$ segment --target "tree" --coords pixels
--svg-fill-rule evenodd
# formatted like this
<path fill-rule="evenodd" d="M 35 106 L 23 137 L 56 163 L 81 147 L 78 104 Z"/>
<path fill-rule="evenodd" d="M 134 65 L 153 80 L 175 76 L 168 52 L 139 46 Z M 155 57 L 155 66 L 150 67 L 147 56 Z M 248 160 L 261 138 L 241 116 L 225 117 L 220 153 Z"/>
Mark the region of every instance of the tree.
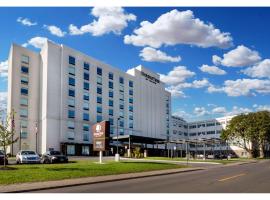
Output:
<path fill-rule="evenodd" d="M 7 147 L 12 144 L 16 142 L 17 142 L 18 138 L 15 138 L 14 140 L 14 136 L 15 132 L 13 127 L 10 131 L 10 127 L 13 126 L 14 120 L 13 118 L 15 114 L 15 113 L 12 109 L 11 113 L 10 113 L 6 116 L 6 120 L 2 122 L 2 124 L 0 126 L 0 147 L 2 147 L 4 152 L 4 169 L 6 166 L 6 157 Z"/>

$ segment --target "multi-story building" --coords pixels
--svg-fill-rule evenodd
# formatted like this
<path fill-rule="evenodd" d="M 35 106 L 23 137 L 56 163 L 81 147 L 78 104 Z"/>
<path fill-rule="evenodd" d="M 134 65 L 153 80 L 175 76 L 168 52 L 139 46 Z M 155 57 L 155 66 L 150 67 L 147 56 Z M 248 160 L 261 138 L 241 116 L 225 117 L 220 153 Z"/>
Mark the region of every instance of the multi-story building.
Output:
<path fill-rule="evenodd" d="M 34 52 L 26 48 L 13 44 L 10 51 L 9 60 L 8 85 L 8 112 L 14 109 L 16 113 L 14 121 L 16 136 L 21 138 L 13 147 L 13 154 L 22 149 L 36 149 L 40 154 L 51 149 L 63 151 L 70 155 L 90 155 L 92 147 L 91 127 L 94 123 L 106 120 L 110 121 L 111 127 L 111 136 L 115 135 L 119 124 L 119 135 L 130 134 L 153 138 L 168 139 L 170 134 L 171 102 L 171 94 L 165 90 L 165 85 L 160 80 L 159 75 L 141 66 L 129 70 L 125 72 L 101 62 L 66 46 L 47 41 L 40 52 Z"/>

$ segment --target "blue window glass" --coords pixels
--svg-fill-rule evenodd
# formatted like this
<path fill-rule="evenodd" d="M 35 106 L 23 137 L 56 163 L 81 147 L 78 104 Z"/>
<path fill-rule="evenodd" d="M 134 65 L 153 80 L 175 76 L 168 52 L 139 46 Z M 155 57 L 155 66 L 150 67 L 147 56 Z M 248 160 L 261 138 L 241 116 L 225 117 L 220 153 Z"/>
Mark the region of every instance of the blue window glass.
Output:
<path fill-rule="evenodd" d="M 119 77 L 119 82 L 120 84 L 124 84 L 124 78 L 123 77 Z"/>
<path fill-rule="evenodd" d="M 133 103 L 133 98 L 129 98 L 129 103 L 133 104 L 131 103 Z"/>
<path fill-rule="evenodd" d="M 89 131 L 89 125 L 87 124 L 83 124 L 83 130 L 85 131 Z"/>
<path fill-rule="evenodd" d="M 89 141 L 89 134 L 88 133 L 84 133 L 83 136 L 83 141 Z"/>
<path fill-rule="evenodd" d="M 113 73 L 110 72 L 109 75 L 109 79 L 112 80 L 113 80 Z"/>
<path fill-rule="evenodd" d="M 88 73 L 84 73 L 84 80 L 89 80 L 89 74 Z"/>
<path fill-rule="evenodd" d="M 85 70 L 89 70 L 89 63 L 84 62 L 84 68 Z"/>
<path fill-rule="evenodd" d="M 22 66 L 21 67 L 21 72 L 24 73 L 28 74 L 29 72 L 29 71 L 28 67 Z"/>
<path fill-rule="evenodd" d="M 83 113 L 83 120 L 88 121 L 89 121 L 89 114 L 87 113 Z"/>
<path fill-rule="evenodd" d="M 69 56 L 69 64 L 74 65 L 75 65 L 75 57 Z"/>
<path fill-rule="evenodd" d="M 75 118 L 75 111 L 73 110 L 68 110 L 68 118 Z"/>
<path fill-rule="evenodd" d="M 113 98 L 113 91 L 109 91 L 109 97 Z"/>
<path fill-rule="evenodd" d="M 101 76 L 102 76 L 102 69 L 98 67 L 97 68 L 97 74 Z"/>
<path fill-rule="evenodd" d="M 113 82 L 109 81 L 109 88 L 113 89 Z"/>
<path fill-rule="evenodd" d="M 111 125 L 110 128 L 110 134 L 114 134 L 114 129 Z"/>
<path fill-rule="evenodd" d="M 113 100 L 109 100 L 109 106 L 113 106 Z"/>
<path fill-rule="evenodd" d="M 69 96 L 70 96 L 74 97 L 75 95 L 75 90 L 69 89 Z"/>
<path fill-rule="evenodd" d="M 133 87 L 133 81 L 129 81 L 129 87 Z"/>
<path fill-rule="evenodd" d="M 124 105 L 122 104 L 120 104 L 119 107 L 120 109 L 124 109 Z"/>
<path fill-rule="evenodd" d="M 109 115 L 111 116 L 115 115 L 113 113 L 113 109 L 109 109 Z"/>
<path fill-rule="evenodd" d="M 133 112 L 133 106 L 129 106 L 129 111 Z"/>
<path fill-rule="evenodd" d="M 21 94 L 24 95 L 28 95 L 28 89 L 26 88 L 21 88 Z"/>
<path fill-rule="evenodd" d="M 75 86 L 75 79 L 71 77 L 69 77 L 69 85 L 74 86 Z"/>
<path fill-rule="evenodd" d="M 120 122 L 119 120 L 119 125 L 120 127 L 124 127 L 124 121 L 122 119 Z"/>
<path fill-rule="evenodd" d="M 97 113 L 102 113 L 102 107 L 98 106 L 97 109 Z"/>
<path fill-rule="evenodd" d="M 84 88 L 85 90 L 89 90 L 89 83 L 85 82 L 84 83 Z"/>
<path fill-rule="evenodd" d="M 129 95 L 133 95 L 133 90 L 129 90 Z"/>
<path fill-rule="evenodd" d="M 97 92 L 98 94 L 102 94 L 102 88 L 101 87 L 97 87 Z"/>
<path fill-rule="evenodd" d="M 97 116 L 97 122 L 101 122 L 102 120 L 102 116 L 98 115 Z"/>
<path fill-rule="evenodd" d="M 97 103 L 102 104 L 102 97 L 99 97 L 98 95 L 97 99 Z"/>
<path fill-rule="evenodd" d="M 89 100 L 89 94 L 86 92 L 85 91 L 83 98 L 85 100 Z"/>
<path fill-rule="evenodd" d="M 133 128 L 133 123 L 129 123 L 129 128 Z"/>
<path fill-rule="evenodd" d="M 28 81 L 28 77 L 21 77 L 21 83 L 27 85 L 28 85 L 29 79 Z"/>
<path fill-rule="evenodd" d="M 113 118 L 109 118 L 110 125 L 114 125 L 114 119 Z"/>
<path fill-rule="evenodd" d="M 129 119 L 132 120 L 133 120 L 133 115 L 129 115 Z"/>

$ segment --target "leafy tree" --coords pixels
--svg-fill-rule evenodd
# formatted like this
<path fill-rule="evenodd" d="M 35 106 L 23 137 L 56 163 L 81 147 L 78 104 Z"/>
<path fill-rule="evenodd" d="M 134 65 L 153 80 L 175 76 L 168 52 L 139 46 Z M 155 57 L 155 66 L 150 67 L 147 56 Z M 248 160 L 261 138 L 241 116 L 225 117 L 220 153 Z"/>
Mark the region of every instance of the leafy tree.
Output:
<path fill-rule="evenodd" d="M 6 161 L 5 163 L 6 157 L 7 147 L 12 144 L 16 142 L 17 142 L 18 138 L 14 139 L 13 137 L 14 137 L 15 132 L 13 128 L 12 127 L 10 131 L 10 127 L 12 126 L 13 120 L 12 118 L 14 115 L 15 114 L 13 110 L 12 109 L 11 113 L 10 113 L 6 116 L 6 120 L 0 125 L 0 147 L 2 147 L 4 152 L 4 167 L 6 167 Z"/>

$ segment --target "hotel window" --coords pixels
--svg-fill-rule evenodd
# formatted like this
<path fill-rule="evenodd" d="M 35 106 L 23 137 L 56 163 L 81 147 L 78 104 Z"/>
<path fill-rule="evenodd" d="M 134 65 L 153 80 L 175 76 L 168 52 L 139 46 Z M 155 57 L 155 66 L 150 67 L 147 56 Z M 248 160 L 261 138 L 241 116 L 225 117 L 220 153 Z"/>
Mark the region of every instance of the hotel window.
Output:
<path fill-rule="evenodd" d="M 69 96 L 70 96 L 74 97 L 75 95 L 75 90 L 71 89 L 69 89 Z"/>
<path fill-rule="evenodd" d="M 21 62 L 27 64 L 29 64 L 29 56 L 22 55 L 21 58 Z"/>
<path fill-rule="evenodd" d="M 20 117 L 28 117 L 28 110 L 26 109 L 20 109 Z"/>
<path fill-rule="evenodd" d="M 113 118 L 109 118 L 110 125 L 114 125 L 114 119 Z"/>
<path fill-rule="evenodd" d="M 119 117 L 124 118 L 124 113 L 121 109 L 119 112 Z"/>
<path fill-rule="evenodd" d="M 121 86 L 120 84 L 119 89 L 122 93 L 124 90 L 124 86 L 122 85 Z"/>
<path fill-rule="evenodd" d="M 85 91 L 84 94 L 83 99 L 85 100 L 89 100 L 89 93 Z"/>
<path fill-rule="evenodd" d="M 109 97 L 113 98 L 113 91 L 109 91 Z"/>
<path fill-rule="evenodd" d="M 124 109 L 124 105 L 122 104 L 120 104 L 119 107 L 119 109 Z"/>
<path fill-rule="evenodd" d="M 102 104 L 102 97 L 98 96 L 97 99 L 97 103 Z"/>
<path fill-rule="evenodd" d="M 67 145 L 67 155 L 75 155 L 75 145 Z"/>
<path fill-rule="evenodd" d="M 129 98 L 129 103 L 133 104 L 133 98 Z"/>
<path fill-rule="evenodd" d="M 83 110 L 89 110 L 89 103 L 87 102 L 83 102 Z"/>
<path fill-rule="evenodd" d="M 131 113 L 129 113 L 129 120 L 133 120 L 133 114 Z"/>
<path fill-rule="evenodd" d="M 74 65 L 75 65 L 75 57 L 69 56 L 69 64 Z"/>
<path fill-rule="evenodd" d="M 28 106 L 28 99 L 24 98 L 21 98 L 20 101 L 20 105 L 24 106 Z"/>
<path fill-rule="evenodd" d="M 113 82 L 109 81 L 108 84 L 109 82 L 109 88 L 113 89 Z"/>
<path fill-rule="evenodd" d="M 75 129 L 75 123 L 72 121 L 68 121 L 67 123 L 68 129 Z"/>
<path fill-rule="evenodd" d="M 207 135 L 211 134 L 215 134 L 215 131 L 207 131 L 206 133 Z"/>
<path fill-rule="evenodd" d="M 89 83 L 85 82 L 84 83 L 84 88 L 85 90 L 89 90 Z"/>
<path fill-rule="evenodd" d="M 21 66 L 21 72 L 27 74 L 29 73 L 29 68 L 25 66 Z"/>
<path fill-rule="evenodd" d="M 98 67 L 97 68 L 97 74 L 101 76 L 102 76 L 102 69 Z"/>
<path fill-rule="evenodd" d="M 109 100 L 109 106 L 113 107 L 113 100 Z"/>
<path fill-rule="evenodd" d="M 69 78 L 69 85 L 74 86 L 75 86 L 75 79 L 70 77 Z"/>
<path fill-rule="evenodd" d="M 25 128 L 26 129 L 28 125 L 28 122 L 24 120 L 21 120 L 20 127 L 21 128 Z"/>
<path fill-rule="evenodd" d="M 26 77 L 22 76 L 21 79 L 21 83 L 27 85 L 28 85 L 29 80 L 28 77 Z"/>
<path fill-rule="evenodd" d="M 82 146 L 82 155 L 89 155 L 90 154 L 89 147 L 90 146 Z"/>
<path fill-rule="evenodd" d="M 75 99 L 73 98 L 69 98 L 68 101 L 68 106 L 71 107 L 75 107 Z"/>
<path fill-rule="evenodd" d="M 215 122 L 211 123 L 207 123 L 206 125 L 207 127 L 214 126 L 215 126 Z"/>
<path fill-rule="evenodd" d="M 83 141 L 89 141 L 89 133 L 88 132 L 84 132 L 83 135 Z"/>
<path fill-rule="evenodd" d="M 123 77 L 119 77 L 119 82 L 120 84 L 124 84 L 124 78 Z"/>
<path fill-rule="evenodd" d="M 129 128 L 133 128 L 133 122 L 129 122 Z"/>
<path fill-rule="evenodd" d="M 133 112 L 133 106 L 130 105 L 129 107 L 129 111 Z"/>
<path fill-rule="evenodd" d="M 68 131 L 67 133 L 68 137 L 67 135 L 68 139 L 69 140 L 74 140 L 75 136 L 74 132 L 72 131 Z"/>
<path fill-rule="evenodd" d="M 83 120 L 88 121 L 89 121 L 89 114 L 87 113 L 83 113 Z"/>
<path fill-rule="evenodd" d="M 97 84 L 102 85 L 102 77 L 97 76 Z"/>
<path fill-rule="evenodd" d="M 113 80 L 113 73 L 110 72 L 109 75 L 109 79 L 112 80 Z"/>
<path fill-rule="evenodd" d="M 89 80 L 89 74 L 88 73 L 84 73 L 84 80 Z"/>
<path fill-rule="evenodd" d="M 119 122 L 119 126 L 122 127 L 124 127 L 124 120 L 120 120 Z"/>
<path fill-rule="evenodd" d="M 20 135 L 21 135 L 21 138 L 25 138 L 23 139 L 27 138 L 27 131 L 23 130 Z"/>
<path fill-rule="evenodd" d="M 70 65 L 68 70 L 70 71 L 68 71 L 70 75 L 75 75 L 75 67 L 71 66 Z"/>
<path fill-rule="evenodd" d="M 113 109 L 109 109 L 109 115 L 111 116 L 115 115 L 113 113 Z"/>
<path fill-rule="evenodd" d="M 89 63 L 84 62 L 84 68 L 85 70 L 89 70 Z"/>
<path fill-rule="evenodd" d="M 21 94 L 24 95 L 28 95 L 28 88 L 21 88 Z"/>
<path fill-rule="evenodd" d="M 89 131 L 89 125 L 87 124 L 83 124 L 83 131 Z"/>
<path fill-rule="evenodd" d="M 98 106 L 97 107 L 97 113 L 102 113 L 102 107 Z"/>
<path fill-rule="evenodd" d="M 122 129 L 119 129 L 119 133 L 120 135 L 124 135 L 124 129 L 120 128 Z"/>
<path fill-rule="evenodd" d="M 133 81 L 129 81 L 129 87 L 133 87 Z"/>
<path fill-rule="evenodd" d="M 102 120 L 102 116 L 98 115 L 97 116 L 97 122 L 101 122 Z"/>
<path fill-rule="evenodd" d="M 68 118 L 75 118 L 75 111 L 73 110 L 68 110 Z"/>
<path fill-rule="evenodd" d="M 97 87 L 97 92 L 98 94 L 102 94 L 102 88 L 101 87 Z"/>
<path fill-rule="evenodd" d="M 114 129 L 111 125 L 110 128 L 110 134 L 114 134 Z"/>
<path fill-rule="evenodd" d="M 119 99 L 122 100 L 124 100 L 124 93 L 120 93 L 119 95 Z"/>
<path fill-rule="evenodd" d="M 129 95 L 133 96 L 131 95 L 133 95 L 133 90 L 129 90 Z"/>

